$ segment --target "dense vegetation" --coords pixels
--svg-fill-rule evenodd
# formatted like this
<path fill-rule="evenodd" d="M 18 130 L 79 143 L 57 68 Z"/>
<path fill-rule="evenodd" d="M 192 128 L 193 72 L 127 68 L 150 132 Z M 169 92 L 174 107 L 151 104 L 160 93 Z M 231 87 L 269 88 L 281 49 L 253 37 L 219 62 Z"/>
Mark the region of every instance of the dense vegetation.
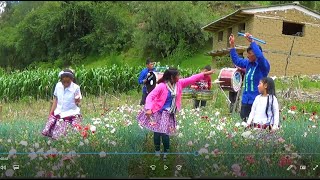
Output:
<path fill-rule="evenodd" d="M 122 54 L 142 59 L 149 56 L 159 59 L 166 59 L 178 63 L 204 49 L 206 44 L 211 44 L 210 34 L 200 29 L 204 25 L 241 7 L 268 5 L 292 2 L 290 1 L 262 1 L 258 2 L 238 1 L 229 2 L 217 1 L 153 2 L 119 1 L 83 1 L 79 2 L 73 1 L 28 1 L 24 2 L 6 1 L 7 5 L 0 19 L 0 66 L 9 70 L 37 67 L 42 64 L 49 64 L 48 68 L 84 64 L 88 57 L 96 57 L 117 55 Z M 302 4 L 314 9 L 319 9 L 318 2 L 301 2 Z"/>

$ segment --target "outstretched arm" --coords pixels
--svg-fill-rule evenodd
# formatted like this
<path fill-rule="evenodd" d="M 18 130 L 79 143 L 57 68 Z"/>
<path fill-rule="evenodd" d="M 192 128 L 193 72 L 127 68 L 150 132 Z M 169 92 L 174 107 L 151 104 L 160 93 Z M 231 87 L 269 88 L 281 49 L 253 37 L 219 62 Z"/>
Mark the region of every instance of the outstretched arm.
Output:
<path fill-rule="evenodd" d="M 214 70 L 210 70 L 212 71 L 209 71 L 197 74 L 187 78 L 179 79 L 179 83 L 181 83 L 182 87 L 183 88 L 184 88 L 197 82 L 198 81 L 202 80 L 204 77 L 210 75 L 214 73 Z"/>
<path fill-rule="evenodd" d="M 264 74 L 262 75 L 267 76 L 269 73 L 270 69 L 270 65 L 267 59 L 266 59 L 256 43 L 254 42 L 255 41 L 251 42 L 250 46 L 257 59 L 257 61 L 259 65 L 259 66 Z"/>

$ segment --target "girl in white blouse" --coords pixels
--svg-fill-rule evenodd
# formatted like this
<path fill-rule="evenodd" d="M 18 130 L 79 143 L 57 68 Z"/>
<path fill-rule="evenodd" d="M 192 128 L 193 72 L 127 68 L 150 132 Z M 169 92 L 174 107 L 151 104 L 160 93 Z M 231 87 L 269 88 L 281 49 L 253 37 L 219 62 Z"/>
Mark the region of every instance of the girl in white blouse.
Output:
<path fill-rule="evenodd" d="M 252 107 L 247 123 L 248 126 L 252 126 L 255 128 L 260 128 L 264 129 L 275 130 L 279 129 L 279 106 L 278 101 L 275 94 L 275 84 L 272 78 L 268 77 L 264 77 L 266 78 L 261 79 L 259 83 L 258 88 L 260 95 L 257 96 L 254 101 Z"/>
<path fill-rule="evenodd" d="M 79 106 L 80 100 L 82 97 L 80 89 L 78 85 L 74 83 L 74 78 L 75 80 L 74 74 L 71 70 L 67 69 L 59 73 L 60 82 L 57 83 L 55 87 L 53 103 L 49 115 L 48 121 L 42 133 L 44 135 L 52 138 L 57 139 L 61 136 L 65 136 L 68 128 L 68 124 L 75 126 L 79 125 L 79 124 L 82 119 Z"/>

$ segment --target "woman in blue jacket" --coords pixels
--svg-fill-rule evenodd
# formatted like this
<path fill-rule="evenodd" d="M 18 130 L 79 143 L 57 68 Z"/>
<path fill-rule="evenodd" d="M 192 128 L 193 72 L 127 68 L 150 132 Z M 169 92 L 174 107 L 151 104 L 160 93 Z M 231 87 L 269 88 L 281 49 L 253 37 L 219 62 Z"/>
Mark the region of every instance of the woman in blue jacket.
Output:
<path fill-rule="evenodd" d="M 256 43 L 253 39 L 250 38 L 251 34 L 247 33 L 245 37 L 250 43 L 250 45 L 247 49 L 247 58 L 240 58 L 237 53 L 235 47 L 235 41 L 233 33 L 230 35 L 229 40 L 231 49 L 230 54 L 232 60 L 235 65 L 241 68 L 245 68 L 246 69 L 244 85 L 244 90 L 242 96 L 242 102 L 240 115 L 242 120 L 246 122 L 246 121 L 250 114 L 253 102 L 256 96 L 259 95 L 258 87 L 260 79 L 267 77 L 270 71 L 270 65 L 268 61 L 264 56 L 262 52 L 262 48 L 258 45 Z"/>

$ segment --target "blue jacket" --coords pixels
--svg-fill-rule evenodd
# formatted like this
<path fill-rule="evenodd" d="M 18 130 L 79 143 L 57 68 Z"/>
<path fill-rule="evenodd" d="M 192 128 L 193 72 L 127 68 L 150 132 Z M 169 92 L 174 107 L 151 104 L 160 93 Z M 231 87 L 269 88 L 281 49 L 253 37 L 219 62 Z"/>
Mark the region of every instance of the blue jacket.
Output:
<path fill-rule="evenodd" d="M 256 96 L 259 95 L 258 86 L 259 82 L 262 78 L 267 77 L 270 71 L 270 65 L 268 61 L 260 50 L 258 46 L 254 41 L 250 45 L 251 48 L 256 57 L 256 61 L 255 62 L 251 62 L 246 58 L 239 58 L 235 48 L 230 49 L 230 55 L 232 60 L 235 65 L 241 68 L 246 68 L 246 71 L 244 83 L 244 89 L 242 97 L 242 103 L 245 104 L 253 104 L 253 102 Z"/>
<path fill-rule="evenodd" d="M 140 72 L 140 74 L 138 79 L 138 83 L 141 84 L 143 84 L 143 80 L 147 78 L 147 73 L 148 75 L 149 70 L 150 69 L 146 68 L 144 69 Z M 146 87 L 147 86 L 143 85 L 143 93 L 146 93 L 147 91 Z M 154 67 L 151 71 L 155 72 L 155 68 Z"/>

